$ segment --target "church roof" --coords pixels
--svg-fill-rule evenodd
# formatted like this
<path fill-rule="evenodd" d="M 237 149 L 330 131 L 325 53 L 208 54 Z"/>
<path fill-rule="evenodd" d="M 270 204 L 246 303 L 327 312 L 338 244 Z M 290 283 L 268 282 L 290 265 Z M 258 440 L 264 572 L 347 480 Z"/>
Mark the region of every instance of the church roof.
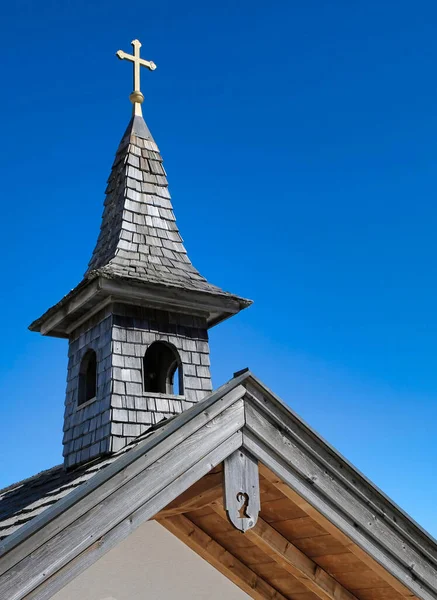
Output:
<path fill-rule="evenodd" d="M 0 543 L 0 597 L 15 600 L 26 598 L 49 598 L 144 522 L 154 518 L 254 599 L 288 600 L 435 600 L 437 596 L 437 543 L 249 372 L 237 376 L 190 409 L 152 429 L 118 453 L 66 474 L 56 468 L 3 490 L 0 508 L 5 505 L 0 524 L 4 538 Z M 256 525 L 242 534 L 227 519 L 221 494 L 228 458 L 248 452 L 259 468 L 260 512 Z"/>
<path fill-rule="evenodd" d="M 163 284 L 174 287 L 223 295 L 223 290 L 209 283 L 195 268 L 189 259 L 176 223 L 161 154 L 142 116 L 134 115 L 131 120 L 119 145 L 108 182 L 100 233 L 85 278 L 96 270 L 117 277 L 131 277 L 143 282 Z"/>
<path fill-rule="evenodd" d="M 66 471 L 63 464 L 58 465 L 0 490 L 0 541 L 15 533 L 24 525 L 48 509 L 54 506 L 58 501 L 67 496 L 73 491 L 77 489 L 119 458 L 140 444 L 143 440 L 148 439 L 163 427 L 168 420 L 151 427 L 133 441 L 109 456 L 95 460 L 74 470 Z"/>

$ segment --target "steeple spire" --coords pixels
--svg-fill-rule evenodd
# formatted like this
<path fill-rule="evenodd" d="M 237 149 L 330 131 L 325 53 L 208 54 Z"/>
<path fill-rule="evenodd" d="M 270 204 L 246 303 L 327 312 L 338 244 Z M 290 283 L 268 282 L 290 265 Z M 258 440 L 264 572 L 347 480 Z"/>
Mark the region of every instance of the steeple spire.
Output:
<path fill-rule="evenodd" d="M 130 95 L 130 99 L 133 105 L 133 115 L 142 116 L 141 104 L 144 102 L 144 96 L 141 91 L 140 86 L 140 67 L 143 66 L 152 71 L 156 69 L 156 64 L 152 61 L 147 61 L 140 58 L 140 49 L 142 45 L 139 40 L 135 39 L 131 43 L 134 49 L 133 55 L 128 54 L 121 50 L 118 50 L 116 54 L 120 60 L 127 60 L 133 63 L 133 90 Z"/>
<path fill-rule="evenodd" d="M 140 41 L 133 40 L 134 55 L 128 55 L 121 51 L 116 52 L 119 58 L 130 60 L 134 65 L 134 92 L 129 96 L 134 105 L 134 114 L 119 145 L 108 182 L 100 233 L 85 277 L 101 274 L 115 278 L 128 278 L 147 283 L 223 296 L 231 296 L 208 282 L 194 267 L 189 259 L 176 223 L 161 154 L 142 116 L 140 104 L 144 98 L 140 90 L 139 73 L 140 65 L 154 70 L 154 63 L 139 58 Z"/>

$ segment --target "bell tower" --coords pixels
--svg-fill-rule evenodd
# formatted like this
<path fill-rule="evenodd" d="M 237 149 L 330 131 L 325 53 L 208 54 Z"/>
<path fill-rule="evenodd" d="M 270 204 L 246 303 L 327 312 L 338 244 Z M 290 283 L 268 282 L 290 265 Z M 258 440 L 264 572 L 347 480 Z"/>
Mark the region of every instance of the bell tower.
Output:
<path fill-rule="evenodd" d="M 200 400 L 212 390 L 207 329 L 250 305 L 250 301 L 228 293 L 211 284 L 195 269 L 187 255 L 176 223 L 160 152 L 142 116 L 141 105 L 144 99 L 140 89 L 140 65 L 154 71 L 155 64 L 140 58 L 140 42 L 133 40 L 134 55 L 119 51 L 116 56 L 133 63 L 134 89 L 130 97 L 133 107 L 133 114 L 119 145 L 108 182 L 99 237 L 83 280 L 66 296 L 30 325 L 30 330 L 51 336 L 65 338 L 69 340 L 67 385 L 65 403 L 63 450 L 65 468 L 70 468 L 105 454 L 117 451 L 154 424 L 181 412 Z"/>

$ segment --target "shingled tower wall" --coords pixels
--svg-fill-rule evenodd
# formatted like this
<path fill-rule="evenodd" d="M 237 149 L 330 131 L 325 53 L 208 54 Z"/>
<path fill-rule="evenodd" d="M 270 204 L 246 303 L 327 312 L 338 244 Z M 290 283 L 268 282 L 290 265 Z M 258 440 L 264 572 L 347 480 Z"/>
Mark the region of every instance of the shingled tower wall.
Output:
<path fill-rule="evenodd" d="M 70 339 L 68 373 L 64 426 L 64 457 L 67 466 L 85 462 L 94 456 L 118 450 L 152 425 L 186 409 L 205 396 L 212 389 L 207 328 L 204 319 L 183 314 L 120 304 L 114 304 L 77 329 Z M 180 357 L 183 376 L 183 395 L 148 393 L 144 392 L 143 358 L 148 347 L 157 340 L 171 343 L 176 349 Z M 88 349 L 96 350 L 98 370 L 97 396 L 95 401 L 78 406 L 78 385 L 80 364 Z"/>

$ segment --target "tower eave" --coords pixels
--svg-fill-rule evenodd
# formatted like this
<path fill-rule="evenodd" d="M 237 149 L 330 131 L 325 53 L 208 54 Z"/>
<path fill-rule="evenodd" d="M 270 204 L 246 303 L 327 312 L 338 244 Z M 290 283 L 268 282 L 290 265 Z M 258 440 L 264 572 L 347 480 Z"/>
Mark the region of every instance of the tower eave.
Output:
<path fill-rule="evenodd" d="M 209 328 L 236 314 L 251 305 L 253 301 L 222 291 L 221 293 L 179 288 L 153 282 L 148 283 L 132 278 L 109 275 L 103 272 L 96 271 L 78 285 L 56 304 L 29 325 L 29 330 L 53 337 L 68 338 L 71 332 L 82 323 L 111 302 L 140 305 L 161 309 L 200 315 L 205 317 Z"/>

